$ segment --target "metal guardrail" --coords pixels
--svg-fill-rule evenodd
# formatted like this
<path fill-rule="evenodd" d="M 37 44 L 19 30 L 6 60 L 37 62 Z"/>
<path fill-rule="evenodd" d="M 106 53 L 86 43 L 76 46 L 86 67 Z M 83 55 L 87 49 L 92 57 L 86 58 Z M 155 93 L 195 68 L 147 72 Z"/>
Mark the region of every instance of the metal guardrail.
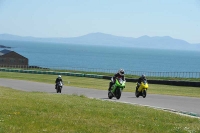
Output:
<path fill-rule="evenodd" d="M 62 70 L 66 71 L 68 70 L 75 71 L 92 72 L 96 73 L 98 72 L 107 73 L 111 73 L 113 74 L 117 72 L 119 70 L 115 69 L 107 69 L 95 68 L 91 68 L 73 67 L 53 67 L 35 66 L 29 66 L 15 65 L 11 66 L 5 65 L 0 65 L 0 68 L 18 69 L 25 69 L 29 70 L 33 69 L 46 70 L 53 70 L 51 71 L 58 70 Z M 183 78 L 200 78 L 200 72 L 155 72 L 143 71 L 139 71 L 125 70 L 125 72 L 126 74 L 139 76 L 143 74 L 144 74 L 149 77 L 166 77 Z"/>
<path fill-rule="evenodd" d="M 38 74 L 44 74 L 57 75 L 70 76 L 83 77 L 96 78 L 103 79 L 103 75 L 89 74 L 80 73 L 68 72 L 62 72 L 52 71 L 44 70 L 46 71 L 40 70 L 31 70 L 25 69 L 27 70 L 18 69 L 14 69 L 0 68 L 0 71 L 7 72 L 16 72 L 23 73 Z"/>

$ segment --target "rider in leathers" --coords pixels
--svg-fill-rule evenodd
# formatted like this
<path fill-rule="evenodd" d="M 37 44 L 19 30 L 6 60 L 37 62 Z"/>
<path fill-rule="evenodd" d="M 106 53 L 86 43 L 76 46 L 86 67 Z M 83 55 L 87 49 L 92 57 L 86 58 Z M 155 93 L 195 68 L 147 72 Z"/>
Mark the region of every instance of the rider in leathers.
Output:
<path fill-rule="evenodd" d="M 56 79 L 55 84 L 56 82 L 55 89 L 57 89 L 57 86 L 60 81 L 62 82 L 62 79 L 60 74 Z"/>
<path fill-rule="evenodd" d="M 111 90 L 112 85 L 114 85 L 116 80 L 116 78 L 122 78 L 122 80 L 125 80 L 124 71 L 125 70 L 121 69 L 117 72 L 119 73 L 116 73 L 111 79 L 111 83 L 110 81 L 108 91 L 112 91 Z"/>
<path fill-rule="evenodd" d="M 147 82 L 146 76 L 143 74 L 138 80 L 136 88 L 136 91 L 138 91 L 138 89 L 142 81 L 146 80 Z"/>

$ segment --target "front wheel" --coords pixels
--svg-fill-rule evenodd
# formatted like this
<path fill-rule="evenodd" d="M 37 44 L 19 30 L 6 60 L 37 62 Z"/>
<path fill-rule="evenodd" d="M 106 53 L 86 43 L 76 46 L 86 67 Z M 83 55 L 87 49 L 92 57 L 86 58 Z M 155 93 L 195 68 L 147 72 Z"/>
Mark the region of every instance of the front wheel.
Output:
<path fill-rule="evenodd" d="M 139 95 L 139 92 L 135 91 L 135 95 L 138 99 Z"/>
<path fill-rule="evenodd" d="M 120 99 L 121 95 L 121 90 L 122 89 L 118 88 L 116 90 L 116 98 L 119 99 Z"/>
<path fill-rule="evenodd" d="M 135 89 L 135 95 L 138 99 L 139 95 L 139 91 L 138 93 L 137 89 Z"/>
<path fill-rule="evenodd" d="M 113 95 L 109 90 L 108 94 L 108 98 L 111 99 L 112 99 Z"/>
<path fill-rule="evenodd" d="M 62 87 L 60 87 L 60 94 L 62 90 Z"/>
<path fill-rule="evenodd" d="M 144 89 L 142 94 L 143 98 L 145 98 L 147 93 L 146 89 L 145 91 Z"/>
<path fill-rule="evenodd" d="M 61 93 L 62 87 L 58 87 L 57 89 L 57 93 Z"/>

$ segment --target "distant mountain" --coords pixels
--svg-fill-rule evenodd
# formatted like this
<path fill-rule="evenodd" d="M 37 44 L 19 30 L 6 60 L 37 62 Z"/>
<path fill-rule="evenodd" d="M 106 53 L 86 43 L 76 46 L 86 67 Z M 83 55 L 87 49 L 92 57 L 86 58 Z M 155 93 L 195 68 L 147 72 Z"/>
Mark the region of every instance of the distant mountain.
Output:
<path fill-rule="evenodd" d="M 129 47 L 148 48 L 165 49 L 169 49 L 188 50 L 200 50 L 200 44 L 192 44 L 187 42 L 183 40 L 177 39 L 171 38 L 173 37 L 165 36 L 161 37 L 157 36 L 151 37 L 147 36 L 143 36 L 136 38 L 129 37 L 115 36 L 110 34 L 98 33 L 91 33 L 89 34 L 77 37 L 65 38 L 41 38 L 31 37 L 29 36 L 25 37 L 7 34 L 0 34 L 0 40 L 9 40 L 26 41 L 30 41 L 49 42 L 65 43 L 72 44 L 82 44 L 93 45 L 112 46 L 118 46 Z"/>
<path fill-rule="evenodd" d="M 6 46 L 2 45 L 0 45 L 0 48 L 6 48 L 10 49 L 11 47 Z"/>

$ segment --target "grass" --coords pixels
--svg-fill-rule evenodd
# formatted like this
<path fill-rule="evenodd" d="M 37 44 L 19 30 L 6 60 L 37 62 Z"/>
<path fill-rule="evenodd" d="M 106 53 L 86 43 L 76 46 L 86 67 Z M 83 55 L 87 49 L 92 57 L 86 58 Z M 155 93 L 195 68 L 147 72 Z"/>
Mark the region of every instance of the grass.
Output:
<path fill-rule="evenodd" d="M 124 104 L 116 102 L 105 101 L 94 99 L 90 99 L 83 96 L 73 95 L 57 94 L 53 94 L 37 92 L 26 92 L 10 89 L 11 88 L 0 87 L 0 108 L 1 106 L 0 115 L 0 133 L 34 133 L 38 132 L 57 133 L 103 133 L 146 133 L 200 133 L 200 119 L 187 117 L 173 113 L 168 112 L 154 109 L 146 107 L 142 107 L 128 104 Z"/>
<path fill-rule="evenodd" d="M 153 84 L 149 84 L 148 94 L 156 94 L 173 95 L 180 96 L 199 97 L 200 99 L 200 89 L 197 87 L 191 87 L 177 86 L 163 85 Z M 82 77 L 66 76 L 62 76 L 62 78 L 65 84 L 65 86 L 72 86 L 84 88 L 89 88 L 103 90 L 107 90 L 108 88 L 109 80 L 101 79 L 90 78 Z M 16 79 L 33 81 L 54 84 L 57 77 L 57 75 L 37 74 L 20 73 L 10 72 L 0 72 L 0 78 L 9 78 Z M 126 92 L 134 92 L 136 83 L 132 82 L 127 82 L 126 84 L 126 88 L 123 90 Z"/>

